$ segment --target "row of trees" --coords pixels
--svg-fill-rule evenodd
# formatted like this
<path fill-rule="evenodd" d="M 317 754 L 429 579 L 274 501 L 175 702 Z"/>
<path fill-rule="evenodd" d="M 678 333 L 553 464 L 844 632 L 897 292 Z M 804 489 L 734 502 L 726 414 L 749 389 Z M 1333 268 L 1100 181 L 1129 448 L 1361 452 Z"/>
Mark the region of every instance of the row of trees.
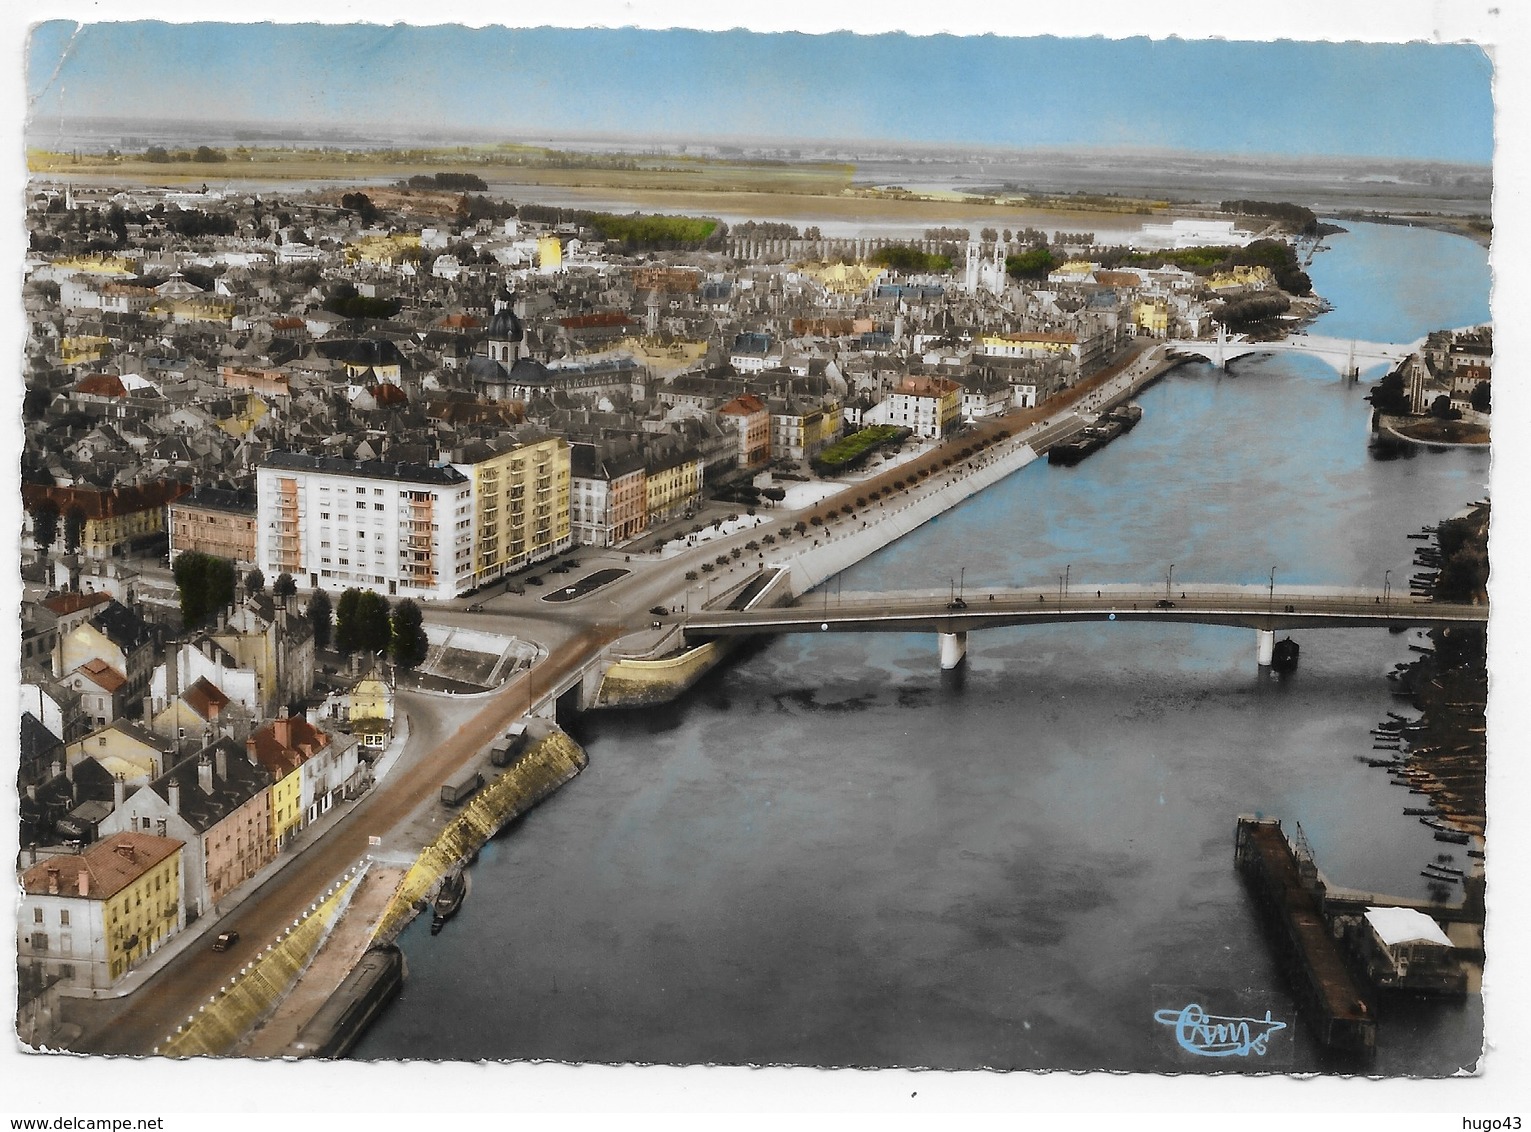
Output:
<path fill-rule="evenodd" d="M 348 656 L 354 653 L 385 654 L 400 668 L 415 669 L 425 658 L 429 645 L 423 627 L 423 616 L 417 603 L 406 598 L 390 609 L 388 600 L 374 591 L 348 588 L 333 607 L 328 592 L 317 590 L 309 601 L 306 614 L 314 633 L 316 648 L 327 649 L 333 644 L 337 651 Z"/>
<path fill-rule="evenodd" d="M 313 630 L 316 648 L 327 649 L 332 645 L 345 656 L 355 652 L 387 655 L 399 666 L 411 670 L 424 661 L 428 647 L 421 610 L 415 602 L 406 598 L 391 609 L 388 600 L 374 591 L 349 588 L 334 606 L 327 591 L 315 591 L 304 612 Z M 172 574 L 179 593 L 183 625 L 188 629 L 200 626 L 234 600 L 237 574 L 232 560 L 198 552 L 185 552 L 178 557 Z M 296 593 L 296 583 L 291 574 L 283 572 L 272 585 L 273 596 L 286 599 Z M 245 589 L 251 595 L 265 591 L 264 574 L 257 567 L 244 575 Z"/>
<path fill-rule="evenodd" d="M 86 516 L 80 507 L 72 507 L 62 515 L 59 506 L 50 499 L 44 499 L 33 505 L 29 512 L 33 527 L 34 544 L 45 552 L 58 538 L 62 518 L 64 550 L 65 554 L 73 554 L 79 549 L 82 542 Z"/>

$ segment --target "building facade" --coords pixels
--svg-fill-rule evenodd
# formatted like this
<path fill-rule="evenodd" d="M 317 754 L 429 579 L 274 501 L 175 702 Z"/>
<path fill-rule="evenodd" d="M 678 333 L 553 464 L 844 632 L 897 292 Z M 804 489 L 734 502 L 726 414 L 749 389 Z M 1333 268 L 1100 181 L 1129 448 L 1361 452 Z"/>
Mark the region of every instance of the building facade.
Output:
<path fill-rule="evenodd" d="M 497 442 L 476 442 L 455 453 L 453 466 L 469 484 L 472 557 L 468 588 L 478 587 L 567 549 L 572 543 L 570 524 L 570 445 L 560 437 L 527 429 Z"/>
<path fill-rule="evenodd" d="M 340 592 L 352 587 L 370 588 L 387 595 L 420 599 L 449 599 L 473 587 L 473 484 L 459 468 L 377 461 L 356 461 L 281 451 L 267 456 L 257 471 L 257 566 L 270 578 L 286 572 L 308 587 Z"/>
<path fill-rule="evenodd" d="M 169 551 L 172 564 L 183 552 L 192 551 L 229 559 L 241 565 L 253 564 L 256 559 L 256 541 L 255 528 L 257 517 L 256 497 L 249 492 L 201 487 L 169 504 Z"/>
<path fill-rule="evenodd" d="M 122 832 L 103 839 L 81 853 L 47 858 L 23 870 L 17 962 L 35 976 L 52 975 L 77 988 L 107 989 L 186 926 L 180 840 L 141 832 Z"/>

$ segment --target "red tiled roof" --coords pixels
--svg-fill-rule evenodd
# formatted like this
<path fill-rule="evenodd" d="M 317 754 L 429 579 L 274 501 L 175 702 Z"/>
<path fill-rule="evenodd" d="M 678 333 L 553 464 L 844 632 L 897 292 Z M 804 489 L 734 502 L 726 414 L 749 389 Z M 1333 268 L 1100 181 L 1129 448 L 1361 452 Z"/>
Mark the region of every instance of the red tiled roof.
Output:
<path fill-rule="evenodd" d="M 29 508 L 48 499 L 57 505 L 61 514 L 67 515 L 72 508 L 79 508 L 87 519 L 99 519 L 134 513 L 164 506 L 191 490 L 189 485 L 172 481 L 156 481 L 150 483 L 104 489 L 81 487 L 62 487 L 34 484 L 22 484 L 23 505 Z"/>
<path fill-rule="evenodd" d="M 78 666 L 77 670 L 108 694 L 114 694 L 126 684 L 126 677 L 101 658 L 93 658 Z"/>
<path fill-rule="evenodd" d="M 102 900 L 110 898 L 179 850 L 184 842 L 139 832 L 123 832 L 105 837 L 82 853 L 49 858 L 29 867 L 21 876 L 26 893 L 38 895 L 51 893 Z"/>
<path fill-rule="evenodd" d="M 100 396 L 121 397 L 127 396 L 128 391 L 118 376 L 109 374 L 92 374 L 82 379 L 74 389 L 78 393 Z"/>
<path fill-rule="evenodd" d="M 408 396 L 399 386 L 386 382 L 370 386 L 369 392 L 375 399 L 379 405 L 399 405 L 408 403 Z"/>
<path fill-rule="evenodd" d="M 247 742 L 252 758 L 278 778 L 290 773 L 314 754 L 329 744 L 329 736 L 299 716 L 279 718 L 252 733 Z"/>
<path fill-rule="evenodd" d="M 41 604 L 56 615 L 62 617 L 85 609 L 104 604 L 112 599 L 110 594 L 103 592 L 91 593 L 67 593 L 44 599 Z"/>
<path fill-rule="evenodd" d="M 898 392 L 909 395 L 925 397 L 940 397 L 960 389 L 959 385 L 949 379 L 916 375 L 905 378 L 899 387 Z"/>
<path fill-rule="evenodd" d="M 760 399 L 752 394 L 742 394 L 719 408 L 718 412 L 733 415 L 750 415 L 765 411 L 765 405 Z"/>
<path fill-rule="evenodd" d="M 230 702 L 229 698 L 215 685 L 202 676 L 181 694 L 182 701 L 198 715 L 205 720 L 214 719 Z"/>

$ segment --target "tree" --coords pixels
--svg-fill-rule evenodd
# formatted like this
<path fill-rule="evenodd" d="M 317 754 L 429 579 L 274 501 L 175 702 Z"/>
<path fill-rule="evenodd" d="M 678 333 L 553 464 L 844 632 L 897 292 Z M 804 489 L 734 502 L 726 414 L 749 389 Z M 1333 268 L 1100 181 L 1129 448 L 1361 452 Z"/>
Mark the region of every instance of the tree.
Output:
<path fill-rule="evenodd" d="M 1491 404 L 1491 383 L 1487 381 L 1480 381 L 1475 386 L 1470 395 L 1470 404 L 1473 409 L 1481 413 L 1489 413 Z"/>
<path fill-rule="evenodd" d="M 86 518 L 83 510 L 78 505 L 69 509 L 65 515 L 63 527 L 65 552 L 71 554 L 76 552 L 81 546 Z"/>
<path fill-rule="evenodd" d="M 398 604 L 393 613 L 392 626 L 391 654 L 395 664 L 407 670 L 412 670 L 422 663 L 428 651 L 428 641 L 423 626 L 423 617 L 419 607 L 413 600 L 405 599 Z"/>
<path fill-rule="evenodd" d="M 247 595 L 255 595 L 263 592 L 265 587 L 265 577 L 258 567 L 250 570 L 245 577 L 245 587 Z"/>
<path fill-rule="evenodd" d="M 57 504 L 49 499 L 44 499 L 35 504 L 30 512 L 33 526 L 33 543 L 39 550 L 46 551 L 56 540 L 59 526 L 60 510 Z"/>
<path fill-rule="evenodd" d="M 235 584 L 235 570 L 233 562 L 227 559 L 188 550 L 177 558 L 173 572 L 173 577 L 178 589 L 183 626 L 190 628 L 202 624 L 212 613 L 227 606 L 233 600 Z"/>
<path fill-rule="evenodd" d="M 362 592 L 355 588 L 348 588 L 342 593 L 335 611 L 335 624 L 334 639 L 336 649 L 344 655 L 348 655 L 356 649 L 357 622 L 357 608 Z"/>
<path fill-rule="evenodd" d="M 274 596 L 280 598 L 292 597 L 296 592 L 296 583 L 291 573 L 284 571 L 278 575 L 273 585 L 272 590 Z"/>
<path fill-rule="evenodd" d="M 1378 412 L 1390 415 L 1404 415 L 1410 411 L 1410 400 L 1405 388 L 1403 373 L 1401 367 L 1387 375 L 1374 386 L 1367 398 Z"/>
<path fill-rule="evenodd" d="M 372 654 L 384 653 L 389 649 L 392 639 L 392 627 L 389 604 L 384 597 L 371 590 L 361 592 L 356 609 L 356 632 L 355 643 L 357 650 Z"/>
<path fill-rule="evenodd" d="M 1460 419 L 1461 415 L 1460 411 L 1455 409 L 1451 406 L 1449 394 L 1441 394 L 1434 399 L 1430 407 L 1430 416 L 1440 420 L 1447 421 Z"/>
<path fill-rule="evenodd" d="M 313 632 L 315 648 L 320 649 L 328 649 L 331 640 L 332 628 L 330 597 L 326 591 L 317 590 L 311 598 L 306 609 L 306 615 Z M 279 577 L 277 585 L 281 585 Z"/>

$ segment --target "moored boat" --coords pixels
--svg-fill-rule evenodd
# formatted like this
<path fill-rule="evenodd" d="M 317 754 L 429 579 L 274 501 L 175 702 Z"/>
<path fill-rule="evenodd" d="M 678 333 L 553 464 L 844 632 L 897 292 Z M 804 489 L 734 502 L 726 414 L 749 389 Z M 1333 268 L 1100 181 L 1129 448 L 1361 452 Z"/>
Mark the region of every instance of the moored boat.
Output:
<path fill-rule="evenodd" d="M 433 916 L 431 931 L 432 936 L 439 933 L 445 923 L 459 911 L 468 890 L 468 872 L 464 869 L 456 869 L 445 876 L 432 904 Z"/>

